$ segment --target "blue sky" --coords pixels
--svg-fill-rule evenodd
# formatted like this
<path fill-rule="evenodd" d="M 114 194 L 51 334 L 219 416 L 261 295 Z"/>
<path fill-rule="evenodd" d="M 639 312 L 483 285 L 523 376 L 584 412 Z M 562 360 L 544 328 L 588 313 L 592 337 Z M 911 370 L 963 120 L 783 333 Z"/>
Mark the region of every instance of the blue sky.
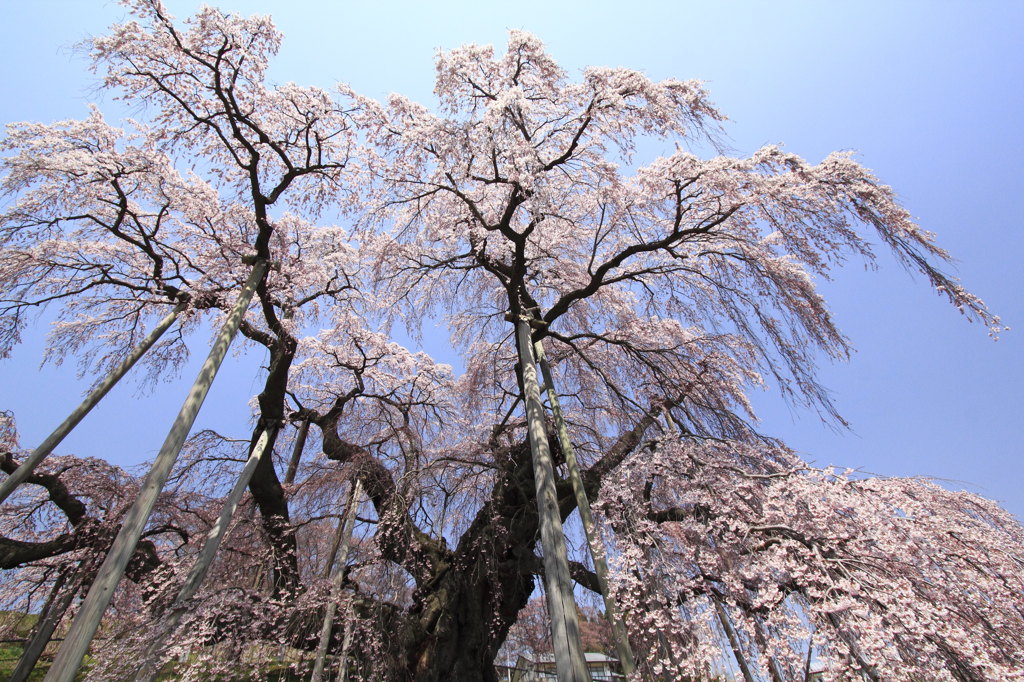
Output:
<path fill-rule="evenodd" d="M 1021 409 L 1024 404 L 1024 276 L 1020 202 L 1024 194 L 1024 2 L 998 2 L 636 2 L 396 3 L 231 0 L 217 4 L 224 10 L 271 14 L 286 36 L 282 52 L 271 72 L 273 79 L 329 87 L 340 80 L 378 99 L 394 91 L 431 104 L 434 51 L 468 42 L 503 44 L 508 28 L 534 31 L 570 72 L 588 65 L 628 66 L 654 77 L 701 78 L 728 117 L 729 143 L 742 155 L 774 142 L 815 162 L 834 149 L 855 149 L 860 160 L 897 191 L 906 207 L 959 259 L 955 271 L 1012 329 L 995 343 L 882 253 L 876 273 L 854 262 L 824 289 L 839 323 L 858 350 L 849 364 L 823 366 L 822 377 L 853 429 L 844 433 L 822 425 L 815 414 L 789 409 L 772 395 L 756 397 L 765 432 L 782 436 L 811 460 L 892 475 L 927 474 L 998 500 L 1024 519 Z M 126 16 L 116 3 L 43 0 L 27 3 L 4 0 L 0 40 L 0 121 L 49 120 L 85 116 L 87 102 L 96 101 L 112 120 L 121 115 L 111 96 L 96 92 L 85 62 L 69 46 Z M 130 466 L 154 455 L 186 390 L 180 380 L 142 398 L 131 385 L 121 386 L 67 441 L 60 451 L 108 458 Z M 76 403 L 85 384 L 72 382 L 73 366 L 38 369 L 44 330 L 36 330 L 10 360 L 0 362 L 0 409 L 15 409 L 26 448 L 37 444 Z M 243 434 L 249 396 L 258 391 L 261 356 L 232 357 L 197 423 Z M 178 17 L 188 16 L 199 3 L 170 0 L 167 7 Z M 196 362 L 183 373 L 191 381 Z"/>

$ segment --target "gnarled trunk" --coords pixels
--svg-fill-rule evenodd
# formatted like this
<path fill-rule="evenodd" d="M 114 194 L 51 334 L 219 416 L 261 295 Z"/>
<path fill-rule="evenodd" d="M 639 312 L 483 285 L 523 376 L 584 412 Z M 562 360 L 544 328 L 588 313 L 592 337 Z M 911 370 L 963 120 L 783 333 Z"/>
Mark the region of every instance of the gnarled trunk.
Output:
<path fill-rule="evenodd" d="M 529 447 L 524 443 L 512 449 L 501 479 L 496 485 L 490 501 L 480 510 L 446 566 L 431 583 L 420 587 L 415 595 L 417 605 L 412 614 L 417 624 L 408 649 L 409 677 L 418 681 L 469 680 L 497 681 L 493 659 L 534 588 L 534 576 L 541 566 L 534 552 L 539 527 Z"/>

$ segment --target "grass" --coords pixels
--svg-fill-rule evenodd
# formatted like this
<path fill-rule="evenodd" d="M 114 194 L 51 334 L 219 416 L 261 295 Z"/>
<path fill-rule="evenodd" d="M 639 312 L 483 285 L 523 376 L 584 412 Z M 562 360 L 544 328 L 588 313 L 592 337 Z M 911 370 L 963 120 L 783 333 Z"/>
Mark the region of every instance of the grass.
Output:
<path fill-rule="evenodd" d="M 0 645 L 0 679 L 9 679 L 15 668 L 22 654 L 23 648 L 20 644 L 8 643 Z M 27 679 L 31 682 L 42 681 L 50 666 L 50 661 L 41 659 Z"/>
<path fill-rule="evenodd" d="M 38 620 L 38 615 L 14 611 L 0 611 L 0 631 L 6 639 L 19 641 L 0 642 L 0 681 L 9 680 L 23 652 L 23 640 L 29 636 Z M 291 668 L 303 656 L 291 656 L 286 660 L 278 660 L 256 666 L 264 670 L 261 677 L 268 682 L 299 682 L 308 679 L 312 665 L 312 660 L 301 661 L 305 665 L 298 665 L 299 673 Z M 205 675 L 197 678 L 206 682 L 240 682 L 251 679 L 251 669 L 241 660 L 234 673 Z M 39 682 L 43 680 L 57 651 L 58 642 L 51 642 L 28 677 L 29 682 Z M 170 682 L 180 679 L 182 669 L 190 664 L 171 660 L 164 664 L 157 678 L 158 682 Z M 86 657 L 86 666 L 92 659 Z"/>

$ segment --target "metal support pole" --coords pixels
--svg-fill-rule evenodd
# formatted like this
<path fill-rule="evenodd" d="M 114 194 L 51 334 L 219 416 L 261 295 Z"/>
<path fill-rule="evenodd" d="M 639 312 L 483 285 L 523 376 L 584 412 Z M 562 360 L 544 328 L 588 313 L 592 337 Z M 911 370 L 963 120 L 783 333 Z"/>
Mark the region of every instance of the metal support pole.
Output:
<path fill-rule="evenodd" d="M 538 341 L 535 345 L 536 355 L 546 387 L 550 408 L 556 424 L 560 446 L 565 457 L 578 511 L 585 530 L 585 534 L 605 606 L 605 614 L 610 625 L 623 674 L 628 677 L 635 671 L 636 665 L 626 629 L 609 586 L 608 578 L 609 572 L 605 549 L 597 532 L 575 453 L 561 409 L 551 370 L 544 351 L 542 342 Z"/>
<path fill-rule="evenodd" d="M 276 427 L 263 429 L 231 492 L 226 499 L 218 520 L 209 532 L 202 550 L 189 573 L 173 603 L 160 626 L 156 635 L 147 648 L 143 658 L 143 667 L 136 677 L 137 681 L 154 680 L 159 669 L 159 657 L 165 641 L 175 630 L 186 612 L 187 602 L 192 599 L 201 586 L 217 552 L 229 525 L 259 461 L 265 455 Z"/>
<path fill-rule="evenodd" d="M 323 678 L 324 664 L 333 628 L 333 623 L 347 562 L 359 499 L 362 495 L 362 480 L 357 479 L 348 501 L 345 515 L 343 521 L 343 536 L 338 555 L 332 558 L 333 568 L 332 581 L 326 611 L 322 625 L 317 649 L 315 663 L 310 682 L 321 682 Z"/>
<path fill-rule="evenodd" d="M 97 628 L 141 536 L 142 532 L 156 502 L 240 324 L 257 286 L 262 279 L 267 265 L 265 260 L 257 259 L 249 277 L 216 340 L 165 440 L 142 487 L 92 585 L 85 600 L 46 677 L 44 682 L 73 682 Z"/>
<path fill-rule="evenodd" d="M 6 500 L 18 485 L 24 481 L 41 461 L 50 454 L 73 429 L 172 325 L 184 306 L 179 304 L 159 322 L 155 328 L 132 350 L 126 358 L 103 379 L 70 414 L 22 463 L 0 486 L 0 503 Z"/>
<path fill-rule="evenodd" d="M 518 354 L 521 368 L 540 524 L 547 601 L 557 673 L 559 682 L 589 682 L 590 678 L 583 653 L 576 606 L 569 570 L 568 559 L 556 492 L 554 469 L 546 433 L 530 327 L 526 318 L 521 318 L 516 322 Z"/>

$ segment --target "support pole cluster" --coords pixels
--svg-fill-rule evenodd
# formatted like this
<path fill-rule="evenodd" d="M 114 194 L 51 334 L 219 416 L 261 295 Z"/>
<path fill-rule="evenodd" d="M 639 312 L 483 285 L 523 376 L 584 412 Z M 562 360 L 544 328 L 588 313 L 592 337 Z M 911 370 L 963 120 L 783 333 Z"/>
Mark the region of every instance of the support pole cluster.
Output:
<path fill-rule="evenodd" d="M 516 321 L 518 353 L 522 372 L 524 394 L 540 524 L 547 604 L 551 625 L 557 675 L 559 682 L 590 682 L 582 645 L 576 607 L 570 575 L 565 540 L 556 493 L 554 467 L 547 438 L 539 387 L 530 326 L 526 318 L 522 318 Z"/>
<path fill-rule="evenodd" d="M 88 593 L 86 598 L 45 678 L 45 682 L 73 682 L 108 605 L 131 557 L 135 551 L 143 530 L 221 364 L 242 320 L 258 284 L 262 281 L 267 265 L 265 260 L 257 259 L 237 300 L 215 341 L 141 488 L 140 493 L 128 514 Z"/>

